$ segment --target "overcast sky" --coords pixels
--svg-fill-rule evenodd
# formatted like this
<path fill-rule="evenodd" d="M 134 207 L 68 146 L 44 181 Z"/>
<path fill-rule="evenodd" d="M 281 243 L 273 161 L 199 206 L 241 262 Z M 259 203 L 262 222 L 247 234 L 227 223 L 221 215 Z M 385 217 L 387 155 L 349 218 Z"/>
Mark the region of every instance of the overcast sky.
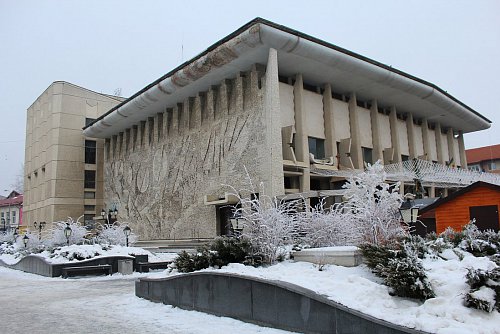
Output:
<path fill-rule="evenodd" d="M 254 18 L 259 16 L 319 38 L 434 83 L 492 121 L 491 129 L 465 135 L 466 148 L 500 144 L 499 108 L 500 72 L 500 1 L 455 1 L 380 1 L 257 1 L 172 1 L 44 1 L 0 0 L 0 194 L 5 195 L 21 170 L 24 158 L 26 110 L 47 87 L 56 80 L 64 80 L 98 92 L 111 94 L 119 87 L 124 97 L 129 96 Z"/>

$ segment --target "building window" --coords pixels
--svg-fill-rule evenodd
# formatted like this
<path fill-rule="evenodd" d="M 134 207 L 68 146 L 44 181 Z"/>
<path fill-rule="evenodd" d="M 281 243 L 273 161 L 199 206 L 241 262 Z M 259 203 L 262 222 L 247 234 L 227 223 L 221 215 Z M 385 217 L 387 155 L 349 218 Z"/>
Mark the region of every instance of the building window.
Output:
<path fill-rule="evenodd" d="M 495 170 L 497 169 L 496 164 L 496 162 L 494 161 L 492 161 L 488 163 L 488 170 Z"/>
<path fill-rule="evenodd" d="M 12 211 L 12 221 L 11 225 L 16 225 L 16 211 Z"/>
<path fill-rule="evenodd" d="M 468 165 L 468 169 L 472 171 L 481 172 L 481 168 L 479 164 L 471 164 L 473 165 Z"/>
<path fill-rule="evenodd" d="M 90 140 L 85 140 L 85 163 L 88 164 L 96 164 L 96 141 Z"/>
<path fill-rule="evenodd" d="M 407 155 L 401 155 L 401 160 L 404 161 L 408 161 L 409 160 L 409 156 Z"/>
<path fill-rule="evenodd" d="M 84 205 L 84 211 L 95 211 L 95 205 Z"/>
<path fill-rule="evenodd" d="M 95 192 L 89 191 L 85 191 L 84 194 L 84 198 L 87 199 L 95 199 Z"/>
<path fill-rule="evenodd" d="M 88 126 L 89 125 L 97 119 L 91 118 L 85 118 L 85 126 Z"/>
<path fill-rule="evenodd" d="M 362 147 L 362 149 L 363 161 L 368 164 L 373 164 L 373 158 L 372 154 L 373 150 L 370 148 Z"/>
<path fill-rule="evenodd" d="M 84 185 L 85 188 L 95 188 L 96 178 L 96 172 L 91 170 L 85 170 Z"/>
<path fill-rule="evenodd" d="M 324 140 L 325 139 L 320 139 L 312 137 L 308 137 L 309 148 L 309 152 L 313 154 L 315 159 L 322 159 L 325 157 Z"/>

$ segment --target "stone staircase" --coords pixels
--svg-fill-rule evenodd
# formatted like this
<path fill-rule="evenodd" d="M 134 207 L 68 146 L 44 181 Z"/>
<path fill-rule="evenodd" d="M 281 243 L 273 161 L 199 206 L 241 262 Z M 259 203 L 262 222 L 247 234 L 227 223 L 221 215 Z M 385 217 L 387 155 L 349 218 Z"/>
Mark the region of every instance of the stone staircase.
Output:
<path fill-rule="evenodd" d="M 214 239 L 181 239 L 179 240 L 166 239 L 162 240 L 157 240 L 139 241 L 134 244 L 134 246 L 143 248 L 147 250 L 155 253 L 162 252 L 172 252 L 179 253 L 182 251 L 186 251 L 192 253 L 196 251 L 196 248 L 209 242 Z"/>

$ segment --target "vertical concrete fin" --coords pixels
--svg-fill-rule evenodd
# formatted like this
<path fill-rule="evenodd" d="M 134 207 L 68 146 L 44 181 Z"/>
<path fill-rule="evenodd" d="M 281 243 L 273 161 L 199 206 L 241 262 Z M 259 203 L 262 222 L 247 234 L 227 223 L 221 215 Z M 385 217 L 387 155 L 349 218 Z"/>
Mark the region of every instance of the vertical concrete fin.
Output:
<path fill-rule="evenodd" d="M 334 121 L 334 114 L 332 96 L 332 92 L 330 84 L 325 84 L 324 88 L 323 97 L 323 112 L 325 132 L 325 151 L 326 157 L 337 157 L 337 150 Z M 338 161 L 335 158 L 334 161 Z"/>
<path fill-rule="evenodd" d="M 438 163 L 443 164 L 445 163 L 444 158 L 443 150 L 442 133 L 441 123 L 436 123 L 435 126 L 436 150 L 437 152 L 437 157 Z"/>
<path fill-rule="evenodd" d="M 432 161 L 431 152 L 431 144 L 429 138 L 429 126 L 428 121 L 425 117 L 422 121 L 422 134 L 423 144 L 424 154 L 425 160 L 430 161 Z"/>
<path fill-rule="evenodd" d="M 415 134 L 415 127 L 414 123 L 413 114 L 408 112 L 406 120 L 407 131 L 409 150 L 409 155 L 411 159 L 417 158 L 417 148 Z"/>
<path fill-rule="evenodd" d="M 359 116 L 356 109 L 357 103 L 356 95 L 353 91 L 350 96 L 348 107 L 349 113 L 349 120 L 351 132 L 350 134 L 352 140 L 351 145 L 351 156 L 353 164 L 356 169 L 364 169 L 362 153 L 361 144 L 360 130 L 359 121 Z"/>
<path fill-rule="evenodd" d="M 464 139 L 463 132 L 461 131 L 459 131 L 458 143 L 459 147 L 460 161 L 461 168 L 466 169 L 468 168 L 467 163 L 466 155 L 465 150 Z"/>
<path fill-rule="evenodd" d="M 267 148 L 270 153 L 270 159 L 265 159 L 264 163 L 265 165 L 264 171 L 266 192 L 270 196 L 284 195 L 284 179 L 283 172 L 281 130 L 280 107 L 279 92 L 278 65 L 277 50 L 270 48 L 269 51 L 267 67 L 265 77 L 266 83 L 264 93 L 264 113 L 266 128 L 266 144 Z"/>
<path fill-rule="evenodd" d="M 402 161 L 401 152 L 400 142 L 399 137 L 398 124 L 397 111 L 396 109 L 393 105 L 390 110 L 389 119 L 390 123 L 391 139 L 392 147 L 394 150 L 393 163 L 397 163 Z"/>
<path fill-rule="evenodd" d="M 373 156 L 373 162 L 380 160 L 383 162 L 384 161 L 383 156 L 383 150 L 381 142 L 380 118 L 380 115 L 378 111 L 378 103 L 375 99 L 371 101 L 370 113 L 371 125 L 372 134 Z"/>

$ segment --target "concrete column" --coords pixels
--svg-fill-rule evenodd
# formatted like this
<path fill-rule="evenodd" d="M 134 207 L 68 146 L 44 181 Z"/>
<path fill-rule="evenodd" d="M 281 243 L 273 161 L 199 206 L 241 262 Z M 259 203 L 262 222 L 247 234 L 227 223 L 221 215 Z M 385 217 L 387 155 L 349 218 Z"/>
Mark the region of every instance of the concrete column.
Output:
<path fill-rule="evenodd" d="M 306 120 L 305 109 L 303 103 L 303 81 L 302 74 L 297 74 L 296 79 L 293 90 L 294 92 L 294 105 L 295 127 L 296 131 L 295 138 L 295 152 L 297 160 L 303 162 L 309 162 L 309 152 L 308 137 L 306 131 Z"/>
<path fill-rule="evenodd" d="M 220 84 L 218 92 L 217 107 L 217 116 L 221 118 L 224 118 L 227 114 L 228 116 L 228 100 L 227 91 L 226 80 L 222 80 L 221 84 Z"/>
<path fill-rule="evenodd" d="M 407 116 L 406 121 L 408 140 L 409 149 L 409 153 L 410 159 L 418 158 L 417 153 L 417 145 L 415 135 L 415 127 L 412 113 L 408 113 Z"/>
<path fill-rule="evenodd" d="M 105 140 L 104 149 L 104 162 L 106 162 L 110 160 L 110 152 L 111 140 L 110 138 L 106 138 Z"/>
<path fill-rule="evenodd" d="M 158 113 L 154 116 L 153 121 L 153 137 L 152 144 L 156 144 L 159 140 L 159 115 Z"/>
<path fill-rule="evenodd" d="M 441 127 L 440 123 L 436 123 L 435 128 L 436 148 L 437 153 L 437 157 L 438 163 L 443 164 L 445 164 L 443 152 L 443 146 L 441 134 Z"/>
<path fill-rule="evenodd" d="M 126 137 L 124 132 L 120 132 L 119 134 L 120 148 L 119 153 L 120 151 L 119 157 L 120 155 L 120 159 L 122 159 L 125 157 L 126 153 Z"/>
<path fill-rule="evenodd" d="M 324 127 L 325 127 L 325 153 L 326 157 L 334 157 L 334 161 L 337 162 L 335 158 L 337 155 L 337 151 L 335 131 L 334 122 L 334 114 L 332 100 L 332 92 L 330 84 L 327 84 L 324 86 L 323 101 Z"/>
<path fill-rule="evenodd" d="M 429 129 L 428 120 L 423 118 L 422 123 L 422 130 L 423 146 L 425 159 L 428 161 L 432 161 L 431 154 L 431 146 L 429 138 Z"/>
<path fill-rule="evenodd" d="M 355 169 L 364 169 L 361 145 L 361 140 L 359 124 L 359 116 L 356 110 L 357 104 L 356 95 L 355 93 L 351 93 L 348 106 L 349 114 L 350 129 L 351 139 L 351 158 Z"/>
<path fill-rule="evenodd" d="M 459 131 L 458 143 L 459 147 L 460 160 L 460 164 L 461 168 L 466 169 L 467 169 L 467 162 L 465 150 L 464 139 L 463 132 L 461 131 Z"/>
<path fill-rule="evenodd" d="M 452 165 L 458 166 L 457 165 L 459 164 L 458 157 L 455 157 L 454 142 L 454 135 L 453 130 L 450 126 L 447 131 L 447 135 L 448 153 L 450 163 L 452 161 Z"/>
<path fill-rule="evenodd" d="M 266 125 L 266 144 L 267 150 L 270 154 L 270 159 L 265 159 L 264 163 L 265 167 L 264 175 L 266 179 L 265 186 L 267 195 L 272 196 L 284 195 L 284 182 L 282 153 L 280 107 L 279 92 L 278 65 L 277 50 L 270 48 L 268 58 L 267 67 L 265 75 L 265 86 L 263 102 L 265 123 Z"/>
<path fill-rule="evenodd" d="M 206 100 L 205 105 L 206 109 L 207 121 L 209 124 L 213 121 L 215 116 L 214 111 L 215 109 L 214 92 L 212 87 L 207 91 L 206 96 Z"/>
<path fill-rule="evenodd" d="M 398 126 L 397 112 L 395 107 L 393 106 L 392 105 L 390 112 L 389 117 L 391 132 L 391 139 L 392 147 L 394 150 L 394 160 L 393 158 L 394 163 L 397 163 L 402 161 L 400 145 L 399 134 L 397 126 Z"/>
<path fill-rule="evenodd" d="M 164 134 L 165 136 L 164 125 L 164 119 L 165 113 L 158 113 L 156 118 L 156 122 L 155 126 L 157 129 L 158 138 L 157 136 L 157 142 L 161 142 L 163 139 Z"/>
<path fill-rule="evenodd" d="M 117 136 L 115 135 L 114 134 L 111 138 L 111 152 L 110 157 L 111 155 L 112 160 L 115 160 L 117 155 Z"/>
<path fill-rule="evenodd" d="M 429 192 L 428 197 L 433 198 L 435 198 L 436 197 L 435 192 L 435 186 L 431 186 L 429 189 Z"/>
<path fill-rule="evenodd" d="M 125 135 L 124 133 L 125 139 L 125 147 L 124 145 L 125 154 L 128 155 L 130 154 L 131 147 L 130 142 L 131 144 L 131 129 L 129 128 L 125 130 Z"/>
<path fill-rule="evenodd" d="M 253 101 L 257 98 L 259 89 L 258 85 L 259 75 L 256 68 L 256 65 L 254 64 L 251 69 L 249 73 L 249 80 L 248 78 L 249 86 L 249 98 L 252 102 Z"/>
<path fill-rule="evenodd" d="M 144 138 L 143 144 L 143 148 L 149 148 L 151 144 L 151 142 L 149 139 L 152 134 L 151 131 L 150 122 L 151 124 L 151 118 L 147 118 L 147 119 L 145 122 L 143 138 Z M 154 126 L 153 127 L 154 129 Z"/>
<path fill-rule="evenodd" d="M 234 108 L 236 113 L 240 113 L 243 109 L 244 98 L 243 95 L 244 95 L 243 88 L 243 79 L 239 73 L 234 81 L 233 93 L 235 97 L 234 100 Z"/>
<path fill-rule="evenodd" d="M 181 113 L 181 121 L 179 129 L 184 133 L 188 132 L 189 128 L 191 111 L 190 110 L 190 98 L 186 98 L 182 104 Z"/>
<path fill-rule="evenodd" d="M 371 105 L 370 111 L 371 125 L 372 134 L 373 156 L 373 161 L 381 160 L 383 163 L 383 148 L 381 144 L 380 129 L 380 115 L 378 111 L 378 107 L 377 100 L 372 100 Z"/>
<path fill-rule="evenodd" d="M 166 137 L 172 136 L 173 130 L 173 116 L 174 112 L 173 108 L 167 108 L 165 114 L 164 122 L 165 124 L 165 131 Z"/>

